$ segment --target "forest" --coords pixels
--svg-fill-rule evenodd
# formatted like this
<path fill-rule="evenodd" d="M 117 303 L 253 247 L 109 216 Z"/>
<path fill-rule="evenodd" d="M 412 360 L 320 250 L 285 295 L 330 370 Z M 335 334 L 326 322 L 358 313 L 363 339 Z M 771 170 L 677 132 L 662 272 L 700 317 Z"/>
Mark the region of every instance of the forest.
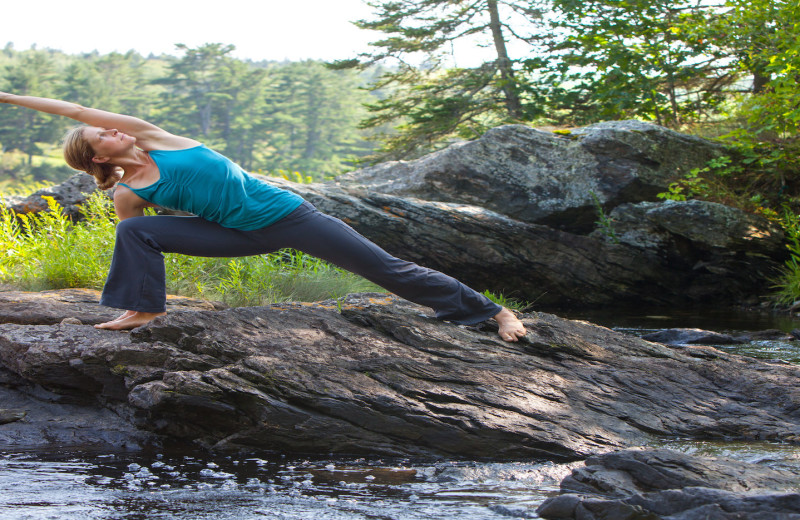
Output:
<path fill-rule="evenodd" d="M 139 116 L 178 134 L 192 136 L 227 155 L 250 171 L 300 173 L 318 180 L 340 173 L 375 147 L 368 139 L 370 132 L 359 128 L 358 123 L 367 114 L 364 106 L 374 95 L 361 88 L 372 81 L 371 74 L 380 74 L 380 66 L 361 72 L 332 70 L 320 62 L 248 62 L 231 57 L 234 46 L 210 42 L 195 49 L 177 45 L 180 56 L 142 56 L 132 50 L 126 53 L 68 55 L 52 49 L 15 50 L 10 43 L 0 52 L 0 89 L 20 94 L 61 98 L 84 105 Z M 4 179 L 12 181 L 60 181 L 72 173 L 60 158 L 60 138 L 73 125 L 71 121 L 9 106 L 0 111 L 0 151 L 4 152 L 0 166 Z"/>

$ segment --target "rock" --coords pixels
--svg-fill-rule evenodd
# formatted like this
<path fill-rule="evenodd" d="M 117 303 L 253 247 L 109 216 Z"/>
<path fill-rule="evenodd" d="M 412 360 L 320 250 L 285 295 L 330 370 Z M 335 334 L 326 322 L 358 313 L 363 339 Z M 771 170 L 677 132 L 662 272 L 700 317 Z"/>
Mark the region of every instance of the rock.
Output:
<path fill-rule="evenodd" d="M 8 291 L 0 292 L 0 323 L 37 324 L 55 324 L 60 323 L 77 325 L 84 324 L 92 325 L 112 320 L 120 314 L 119 310 L 99 306 L 100 293 L 96 290 L 84 289 L 62 289 L 38 292 Z M 168 311 L 184 309 L 211 310 L 224 308 L 225 304 L 169 295 L 167 302 Z"/>
<path fill-rule="evenodd" d="M 564 232 L 546 226 L 521 222 L 479 207 L 396 197 L 374 193 L 354 195 L 333 184 L 302 185 L 271 178 L 271 183 L 298 193 L 325 212 L 339 217 L 392 254 L 447 273 L 481 291 L 488 289 L 544 306 L 566 308 L 629 303 L 658 305 L 725 300 L 735 302 L 764 290 L 764 275 L 779 264 L 769 256 L 775 251 L 754 249 L 751 253 L 738 253 L 729 258 L 720 253 L 702 255 L 686 246 L 688 258 L 680 259 L 663 252 L 610 242 L 600 238 Z M 715 270 L 714 261 L 730 268 Z M 706 261 L 708 268 L 702 267 L 701 261 Z"/>
<path fill-rule="evenodd" d="M 678 201 L 667 201 L 661 203 L 647 202 L 618 205 L 608 216 L 613 223 L 614 234 L 620 242 L 645 250 L 670 251 L 674 257 L 676 252 L 669 249 L 678 247 L 678 242 L 690 243 L 697 251 L 724 251 L 732 253 L 739 251 L 777 252 L 785 239 L 780 227 L 764 218 L 722 204 L 700 200 Z"/>
<path fill-rule="evenodd" d="M 0 384 L 0 401 L 5 406 L 13 406 L 17 420 L 5 423 L 0 419 L 0 444 L 6 450 L 93 448 L 113 450 L 137 450 L 158 442 L 157 437 L 133 426 L 128 418 L 122 417 L 111 407 L 101 407 L 95 402 L 89 405 L 73 402 L 69 398 L 31 386 L 12 388 Z"/>
<path fill-rule="evenodd" d="M 524 342 L 505 344 L 490 327 L 462 327 L 432 319 L 430 310 L 383 294 L 365 294 L 317 304 L 277 304 L 265 307 L 173 312 L 127 334 L 75 325 L 0 325 L 0 364 L 17 384 L 34 385 L 60 395 L 110 409 L 139 428 L 159 435 L 221 449 L 257 448 L 301 452 L 471 458 L 575 460 L 616 448 L 640 445 L 658 435 L 710 438 L 755 439 L 796 442 L 800 439 L 800 388 L 796 385 L 800 366 L 771 364 L 718 351 L 712 357 L 698 359 L 671 348 L 583 322 L 565 320 L 549 314 L 533 313 L 521 316 L 529 332 Z M 63 317 L 76 315 L 75 309 L 65 308 Z"/>
<path fill-rule="evenodd" d="M 598 215 L 593 193 L 604 207 L 613 207 L 621 203 L 655 200 L 657 194 L 666 190 L 670 182 L 692 168 L 704 165 L 709 160 L 722 154 L 722 147 L 705 140 L 681 134 L 656 125 L 635 121 L 618 121 L 598 124 L 575 130 L 568 136 L 541 131 L 522 125 L 501 126 L 490 130 L 477 140 L 457 144 L 414 161 L 397 161 L 380 164 L 337 177 L 337 183 L 346 189 L 358 188 L 374 193 L 483 207 L 522 222 L 543 224 L 570 231 L 582 233 L 592 230 Z"/>
<path fill-rule="evenodd" d="M 732 344 L 736 344 L 745 343 L 745 339 L 726 334 L 694 328 L 673 328 L 643 335 L 642 338 L 646 340 L 674 345 L 699 344 L 711 345 Z"/>
<path fill-rule="evenodd" d="M 592 520 L 597 519 L 667 518 L 671 520 L 767 518 L 772 519 L 800 519 L 800 494 L 794 492 L 800 484 L 800 473 L 722 458 L 704 458 L 668 450 L 626 450 L 587 458 L 585 467 L 576 469 L 561 482 L 562 495 L 547 499 L 536 512 L 543 518 Z"/>
<path fill-rule="evenodd" d="M 0 425 L 2 425 L 17 421 L 22 419 L 27 415 L 27 411 L 22 410 L 4 409 L 0 409 Z"/>
<path fill-rule="evenodd" d="M 82 173 L 77 173 L 60 184 L 38 190 L 29 196 L 22 198 L 18 197 L 13 199 L 9 207 L 18 214 L 42 211 L 47 210 L 48 205 L 43 196 L 51 197 L 62 206 L 65 214 L 71 218 L 78 218 L 80 214 L 80 205 L 86 200 L 86 196 L 98 190 L 96 183 L 92 176 Z"/>

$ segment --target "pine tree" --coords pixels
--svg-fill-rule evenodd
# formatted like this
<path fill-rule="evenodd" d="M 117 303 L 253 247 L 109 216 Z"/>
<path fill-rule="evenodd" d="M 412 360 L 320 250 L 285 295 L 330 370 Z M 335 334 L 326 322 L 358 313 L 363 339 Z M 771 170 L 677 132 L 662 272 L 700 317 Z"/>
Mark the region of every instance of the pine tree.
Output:
<path fill-rule="evenodd" d="M 524 45 L 526 55 L 535 46 L 541 23 L 541 11 L 534 1 L 498 0 L 393 0 L 369 2 L 376 11 L 373 19 L 355 22 L 358 27 L 384 33 L 386 38 L 372 43 L 373 51 L 361 55 L 356 59 L 334 62 L 333 68 L 364 67 L 385 62 L 394 68 L 373 85 L 372 89 L 389 89 L 389 96 L 368 106 L 373 115 L 362 123 L 363 127 L 370 128 L 399 121 L 396 134 L 385 137 L 382 159 L 404 157 L 436 147 L 452 137 L 472 138 L 480 135 L 488 128 L 497 124 L 528 119 L 538 113 L 538 108 L 519 72 L 521 59 L 511 57 L 508 44 L 511 40 Z M 468 43 L 477 51 L 480 46 L 494 49 L 490 56 L 482 63 L 469 67 L 460 67 L 447 63 L 448 54 L 452 55 L 454 46 Z"/>

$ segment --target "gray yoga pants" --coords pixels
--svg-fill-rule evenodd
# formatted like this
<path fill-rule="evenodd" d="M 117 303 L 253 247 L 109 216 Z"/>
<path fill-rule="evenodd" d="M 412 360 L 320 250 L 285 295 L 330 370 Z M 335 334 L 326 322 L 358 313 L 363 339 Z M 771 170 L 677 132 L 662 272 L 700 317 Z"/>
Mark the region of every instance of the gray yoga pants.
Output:
<path fill-rule="evenodd" d="M 281 221 L 258 230 L 246 231 L 227 228 L 198 217 L 156 216 L 134 217 L 122 221 L 117 225 L 114 255 L 100 303 L 109 307 L 142 312 L 164 312 L 166 300 L 164 252 L 209 257 L 233 257 L 265 254 L 284 248 L 294 248 L 355 273 L 410 301 L 433 308 L 437 318 L 463 324 L 475 324 L 495 316 L 503 308 L 446 274 L 393 257 L 340 220 L 320 212 L 309 203 L 305 202 Z"/>

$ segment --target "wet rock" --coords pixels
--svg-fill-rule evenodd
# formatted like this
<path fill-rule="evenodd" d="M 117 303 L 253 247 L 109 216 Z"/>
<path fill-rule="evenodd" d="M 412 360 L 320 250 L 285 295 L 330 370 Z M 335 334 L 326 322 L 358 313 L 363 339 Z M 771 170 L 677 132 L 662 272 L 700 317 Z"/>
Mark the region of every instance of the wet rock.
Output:
<path fill-rule="evenodd" d="M 2 425 L 17 421 L 23 419 L 28 413 L 24 410 L 4 409 L 0 409 L 0 425 Z"/>
<path fill-rule="evenodd" d="M 685 520 L 704 518 L 727 519 L 758 518 L 778 518 L 787 520 L 800 518 L 800 495 L 795 492 L 800 484 L 800 474 L 725 458 L 705 458 L 668 450 L 628 450 L 601 455 L 587 459 L 585 467 L 576 469 L 561 482 L 562 495 L 546 500 L 536 512 L 543 518 L 588 520 L 614 518 L 641 518 Z"/>
<path fill-rule="evenodd" d="M 656 332 L 643 335 L 642 338 L 646 340 L 674 345 L 699 344 L 711 345 L 732 344 L 739 344 L 748 341 L 744 338 L 695 328 L 673 328 L 663 330 Z"/>
<path fill-rule="evenodd" d="M 305 452 L 432 456 L 461 456 L 474 458 L 574 460 L 615 448 L 639 445 L 656 435 L 800 442 L 800 389 L 796 384 L 800 369 L 792 365 L 777 365 L 719 352 L 711 359 L 698 359 L 666 346 L 585 323 L 536 312 L 521 316 L 530 333 L 524 342 L 503 343 L 489 327 L 462 327 L 432 319 L 430 310 L 381 294 L 366 294 L 318 304 L 278 304 L 265 307 L 173 312 L 129 333 L 98 330 L 88 326 L 0 324 L 0 363 L 11 376 L 61 395 L 111 408 L 140 428 L 157 434 L 222 449 L 255 448 Z"/>
<path fill-rule="evenodd" d="M 132 425 L 129 418 L 119 415 L 125 411 L 124 407 L 100 406 L 96 403 L 82 404 L 58 394 L 33 386 L 11 388 L 0 384 L 0 401 L 5 406 L 13 407 L 13 422 L 0 420 L 0 444 L 5 449 L 61 449 L 90 447 L 113 450 L 129 449 L 136 450 L 158 441 L 157 437 Z"/>

